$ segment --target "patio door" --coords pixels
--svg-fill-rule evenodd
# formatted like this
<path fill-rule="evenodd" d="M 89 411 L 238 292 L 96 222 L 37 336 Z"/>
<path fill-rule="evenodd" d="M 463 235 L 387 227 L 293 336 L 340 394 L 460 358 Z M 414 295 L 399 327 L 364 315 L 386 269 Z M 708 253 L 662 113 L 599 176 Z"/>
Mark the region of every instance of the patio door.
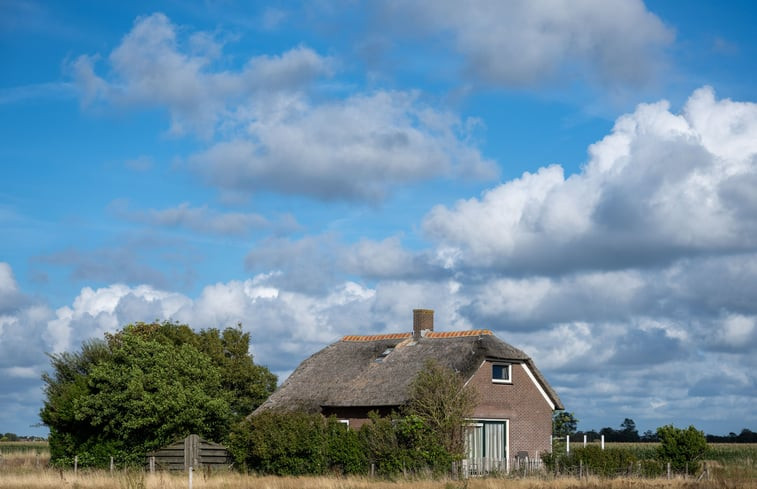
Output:
<path fill-rule="evenodd" d="M 466 432 L 467 452 L 469 461 L 480 469 L 487 472 L 492 470 L 507 471 L 508 445 L 507 439 L 508 433 L 508 420 L 480 420 L 469 424 Z"/>

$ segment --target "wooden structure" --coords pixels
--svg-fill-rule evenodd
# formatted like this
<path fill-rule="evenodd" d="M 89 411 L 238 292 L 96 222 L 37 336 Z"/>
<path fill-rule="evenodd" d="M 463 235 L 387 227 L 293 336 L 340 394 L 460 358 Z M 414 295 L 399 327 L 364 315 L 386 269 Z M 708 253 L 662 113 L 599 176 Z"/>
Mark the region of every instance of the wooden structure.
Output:
<path fill-rule="evenodd" d="M 184 439 L 157 450 L 147 455 L 147 462 L 151 470 L 155 468 L 166 470 L 188 470 L 189 466 L 196 470 L 201 467 L 216 468 L 225 468 L 231 464 L 231 455 L 223 445 L 202 439 L 197 434 L 192 434 Z"/>

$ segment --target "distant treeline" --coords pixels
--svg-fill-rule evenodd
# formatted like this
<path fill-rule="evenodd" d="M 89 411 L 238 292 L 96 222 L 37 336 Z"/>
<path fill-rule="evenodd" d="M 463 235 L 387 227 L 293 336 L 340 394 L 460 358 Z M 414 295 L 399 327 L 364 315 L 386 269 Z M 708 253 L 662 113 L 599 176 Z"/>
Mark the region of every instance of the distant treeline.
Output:
<path fill-rule="evenodd" d="M 35 436 L 21 436 L 14 433 L 0 433 L 0 442 L 27 442 L 46 441 L 46 438 Z"/>
<path fill-rule="evenodd" d="M 610 427 L 605 427 L 600 430 L 577 431 L 578 420 L 572 412 L 560 411 L 553 416 L 553 435 L 559 437 L 570 435 L 573 440 L 582 440 L 585 435 L 589 442 L 599 441 L 603 435 L 606 442 L 659 442 L 657 431 L 648 430 L 640 435 L 633 420 L 627 417 L 620 425 L 620 429 L 614 429 Z M 706 438 L 707 442 L 718 443 L 757 443 L 757 433 L 745 428 L 738 434 L 732 432 L 724 436 L 708 434 Z"/>
<path fill-rule="evenodd" d="M 574 440 L 582 440 L 585 434 L 588 442 L 600 441 L 603 434 L 606 442 L 659 442 L 656 432 L 649 430 L 640 435 L 636 430 L 618 430 L 606 427 L 598 431 L 593 430 L 585 431 L 577 431 L 570 437 Z M 757 443 L 757 433 L 745 428 L 738 434 L 732 432 L 727 435 L 720 435 L 706 434 L 706 440 L 710 443 Z"/>

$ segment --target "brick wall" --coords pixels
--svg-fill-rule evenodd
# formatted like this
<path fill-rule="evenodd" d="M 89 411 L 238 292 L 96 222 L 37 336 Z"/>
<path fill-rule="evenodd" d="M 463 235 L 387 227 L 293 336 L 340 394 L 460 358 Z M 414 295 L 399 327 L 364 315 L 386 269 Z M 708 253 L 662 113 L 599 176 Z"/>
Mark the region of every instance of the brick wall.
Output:
<path fill-rule="evenodd" d="M 509 419 L 509 456 L 513 457 L 522 451 L 528 452 L 529 457 L 535 457 L 539 454 L 550 451 L 551 447 L 552 409 L 542 395 L 521 364 L 512 364 L 511 374 L 512 383 L 505 384 L 492 382 L 492 362 L 486 361 L 469 381 L 478 391 L 479 403 L 474 412 L 474 419 Z"/>

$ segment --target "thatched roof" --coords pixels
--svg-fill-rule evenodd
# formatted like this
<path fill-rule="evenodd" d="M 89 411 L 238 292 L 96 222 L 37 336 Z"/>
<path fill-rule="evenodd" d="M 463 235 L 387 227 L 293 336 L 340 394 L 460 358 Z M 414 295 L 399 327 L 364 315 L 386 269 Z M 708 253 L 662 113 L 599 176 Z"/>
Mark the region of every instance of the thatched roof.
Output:
<path fill-rule="evenodd" d="M 302 409 L 318 412 L 325 406 L 335 407 L 398 406 L 408 401 L 409 386 L 429 358 L 458 371 L 466 380 L 473 375 L 486 358 L 527 364 L 541 386 L 558 409 L 563 409 L 560 399 L 525 353 L 499 339 L 487 330 L 456 332 L 430 332 L 415 342 L 411 333 L 367 336 L 347 336 L 307 358 L 257 411 L 272 409 Z"/>

